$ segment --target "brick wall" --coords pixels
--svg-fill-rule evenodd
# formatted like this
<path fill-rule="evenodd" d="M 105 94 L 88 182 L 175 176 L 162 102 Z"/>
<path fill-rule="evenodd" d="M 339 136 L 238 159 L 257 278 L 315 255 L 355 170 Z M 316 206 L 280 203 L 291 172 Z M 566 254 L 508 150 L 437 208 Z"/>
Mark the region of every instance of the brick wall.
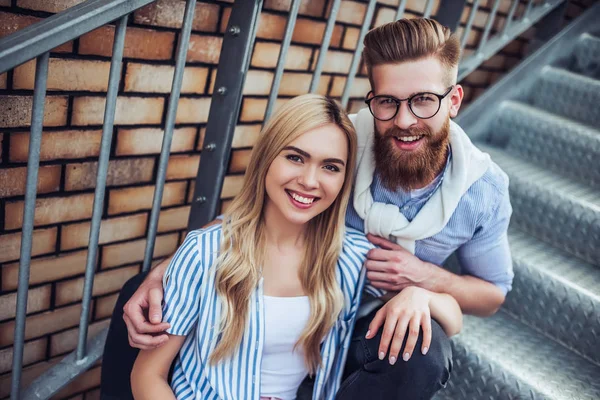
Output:
<path fill-rule="evenodd" d="M 34 229 L 23 380 L 26 384 L 75 348 L 95 182 L 114 26 L 108 25 L 54 49 L 50 59 Z M 183 0 L 159 0 L 129 16 L 114 132 L 91 311 L 90 336 L 107 326 L 120 286 L 141 268 L 167 103 L 174 67 L 174 55 L 184 8 Z M 173 252 L 184 236 L 199 161 L 222 38 L 230 13 L 232 0 L 198 0 L 172 145 L 154 255 L 155 261 Z M 19 255 L 35 61 L 30 61 L 0 76 L 0 399 L 9 395 Z M 221 196 L 224 208 L 239 189 L 251 149 L 259 133 L 285 27 L 290 0 L 265 0 L 244 92 L 243 106 L 235 134 L 230 165 Z M 301 7 L 280 90 L 282 98 L 307 92 L 325 27 L 329 4 L 328 0 L 304 0 Z M 343 1 L 318 91 L 334 97 L 340 97 L 367 6 L 366 1 Z M 0 0 L 0 38 L 7 35 L 82 1 L 78 0 Z M 470 102 L 520 60 L 533 30 L 511 43 L 463 81 L 466 103 Z M 60 392 L 55 398 L 99 399 L 100 363 Z M 480 9 L 467 45 L 468 54 L 477 44 L 491 6 L 491 0 Z M 375 15 L 375 26 L 392 21 L 398 0 L 380 0 Z M 363 67 L 352 89 L 351 111 L 362 107 L 361 97 L 369 90 Z M 572 19 L 593 2 L 580 0 L 569 5 L 568 14 Z M 421 15 L 425 1 L 408 1 L 407 15 Z M 511 1 L 503 0 L 498 14 L 505 17 Z M 468 15 L 468 7 L 462 18 L 463 27 Z"/>

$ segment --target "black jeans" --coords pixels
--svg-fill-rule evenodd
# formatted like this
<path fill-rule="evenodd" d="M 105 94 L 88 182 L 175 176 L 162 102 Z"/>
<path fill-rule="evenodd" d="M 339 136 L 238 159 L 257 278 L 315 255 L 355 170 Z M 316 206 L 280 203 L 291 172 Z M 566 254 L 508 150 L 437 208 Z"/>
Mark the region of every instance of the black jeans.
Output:
<path fill-rule="evenodd" d="M 376 336 L 370 340 L 364 339 L 369 325 L 377 310 L 358 320 L 355 326 L 344 373 L 344 379 L 338 392 L 337 400 L 391 400 L 395 399 L 410 400 L 431 399 L 435 393 L 446 385 L 452 368 L 452 353 L 449 339 L 436 321 L 432 319 L 432 339 L 429 351 L 424 357 L 421 353 L 422 335 L 420 335 L 411 358 L 407 363 L 400 358 L 393 367 L 386 359 L 380 361 L 377 357 L 382 328 Z M 130 375 L 138 350 L 129 346 L 126 326 L 123 320 L 123 306 L 138 288 L 145 276 L 139 275 L 130 279 L 124 286 L 116 303 L 110 325 L 103 357 L 101 376 L 101 400 L 133 400 L 130 384 Z M 307 378 L 301 385 L 297 394 L 297 400 L 312 400 L 313 379 Z"/>

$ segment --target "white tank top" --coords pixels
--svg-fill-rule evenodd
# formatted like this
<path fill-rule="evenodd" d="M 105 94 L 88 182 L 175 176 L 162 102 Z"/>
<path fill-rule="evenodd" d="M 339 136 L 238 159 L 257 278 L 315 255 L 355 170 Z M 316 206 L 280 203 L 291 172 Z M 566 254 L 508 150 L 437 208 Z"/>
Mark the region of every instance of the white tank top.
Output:
<path fill-rule="evenodd" d="M 261 367 L 261 396 L 278 398 L 284 400 L 294 400 L 299 386 L 308 373 L 304 360 L 304 350 L 299 347 L 294 348 L 310 316 L 310 306 L 308 296 L 292 297 L 273 297 L 264 295 L 265 317 L 265 337 Z"/>

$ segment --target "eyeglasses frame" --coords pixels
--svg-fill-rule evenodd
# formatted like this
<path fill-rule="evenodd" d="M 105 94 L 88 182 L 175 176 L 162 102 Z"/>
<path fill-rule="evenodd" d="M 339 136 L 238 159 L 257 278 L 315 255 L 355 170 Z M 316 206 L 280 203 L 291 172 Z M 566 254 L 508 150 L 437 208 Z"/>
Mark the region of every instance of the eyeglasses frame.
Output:
<path fill-rule="evenodd" d="M 400 110 L 401 104 L 403 101 L 407 101 L 409 110 L 415 117 L 423 120 L 433 118 L 439 111 L 441 107 L 442 100 L 447 97 L 452 90 L 456 85 L 451 85 L 444 94 L 441 95 L 433 92 L 420 92 L 413 95 L 407 98 L 403 99 L 399 99 L 393 96 L 389 95 L 378 95 L 368 98 L 369 95 L 373 93 L 373 91 L 369 91 L 364 101 L 368 106 L 370 112 L 375 119 L 382 121 L 389 121 L 395 118 Z M 430 94 L 435 96 L 439 98 L 438 108 L 434 114 L 429 117 L 425 118 L 419 117 L 412 109 L 411 104 L 411 100 L 418 96 L 425 94 Z M 393 116 L 388 119 L 383 119 L 377 118 L 371 108 L 370 102 L 376 98 L 381 98 L 383 97 L 390 98 L 395 100 L 397 109 Z"/>

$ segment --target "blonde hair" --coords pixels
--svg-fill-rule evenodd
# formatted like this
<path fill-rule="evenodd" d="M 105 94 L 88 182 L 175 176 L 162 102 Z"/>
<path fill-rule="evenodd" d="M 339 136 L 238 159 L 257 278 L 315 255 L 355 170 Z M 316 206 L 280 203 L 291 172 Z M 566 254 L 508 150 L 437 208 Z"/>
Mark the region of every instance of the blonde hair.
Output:
<path fill-rule="evenodd" d="M 370 83 L 373 88 L 372 67 L 384 64 L 393 64 L 417 60 L 429 57 L 434 57 L 438 59 L 447 72 L 444 78 L 449 86 L 456 83 L 457 69 L 460 57 L 460 43 L 458 37 L 447 28 L 433 19 L 423 18 L 416 18 L 412 19 L 403 19 L 380 26 L 369 31 L 365 37 L 364 44 L 363 57 L 367 67 Z"/>
<path fill-rule="evenodd" d="M 284 147 L 307 131 L 329 124 L 336 124 L 347 136 L 348 152 L 344 182 L 339 194 L 331 206 L 308 222 L 306 238 L 307 243 L 305 257 L 302 261 L 299 274 L 302 286 L 310 301 L 310 317 L 297 344 L 303 347 L 305 354 L 305 361 L 310 373 L 314 373 L 321 363 L 320 344 L 326 333 L 330 330 L 343 306 L 343 296 L 336 278 L 336 264 L 342 249 L 345 227 L 345 212 L 349 199 L 355 162 L 357 142 L 355 130 L 345 112 L 333 101 L 323 96 L 310 94 L 297 97 L 289 101 L 270 119 L 252 153 L 241 190 L 230 206 L 224 217 L 222 242 L 217 267 L 217 290 L 222 302 L 221 339 L 211 356 L 211 362 L 215 363 L 232 353 L 235 347 L 239 345 L 246 327 L 249 310 L 249 300 L 259 281 L 264 257 L 265 240 L 263 214 L 266 193 L 265 180 L 270 165 Z"/>

